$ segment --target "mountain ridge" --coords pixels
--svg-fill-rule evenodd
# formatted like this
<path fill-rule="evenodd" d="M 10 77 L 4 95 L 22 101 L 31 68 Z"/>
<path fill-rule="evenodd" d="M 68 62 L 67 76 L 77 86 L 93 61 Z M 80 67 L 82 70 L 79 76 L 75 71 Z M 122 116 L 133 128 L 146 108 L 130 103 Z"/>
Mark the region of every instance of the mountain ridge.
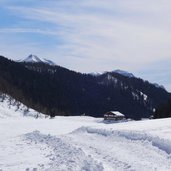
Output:
<path fill-rule="evenodd" d="M 19 62 L 34 63 L 43 63 L 54 66 L 56 65 L 54 62 L 50 60 L 45 58 L 41 58 L 35 55 L 31 54 L 29 56 L 22 60 L 22 59 L 16 61 Z"/>
<path fill-rule="evenodd" d="M 135 77 L 132 73 L 122 70 L 118 69 L 111 72 L 117 73 L 130 78 Z"/>
<path fill-rule="evenodd" d="M 21 60 L 17 60 L 16 62 L 34 63 L 42 63 L 53 66 L 56 66 L 56 63 L 50 60 L 45 58 L 41 58 L 35 55 L 31 54 L 26 58 Z M 118 69 L 111 71 L 107 71 L 99 73 L 98 72 L 96 73 L 87 73 L 93 76 L 98 76 L 102 75 L 106 73 L 116 73 L 126 77 L 132 78 L 136 78 L 138 77 L 134 76 L 134 74 L 124 70 Z M 156 83 L 150 83 L 154 85 L 158 88 L 162 88 L 166 90 L 164 86 L 162 85 L 160 85 Z M 146 81 L 145 79 L 144 81 Z"/>
<path fill-rule="evenodd" d="M 96 76 L 88 74 L 83 74 L 58 66 L 53 66 L 42 63 L 28 63 L 24 62 L 22 63 L 14 62 L 3 57 L 0 57 L 0 91 L 9 95 L 25 104 L 25 105 L 38 111 L 52 116 L 61 115 L 80 115 L 84 113 L 87 115 L 98 117 L 102 117 L 105 112 L 116 110 L 124 114 L 129 118 L 138 119 L 148 117 L 153 113 L 154 108 L 161 104 L 166 102 L 171 96 L 166 90 L 156 87 L 152 84 L 139 78 L 133 77 L 126 77 L 117 73 L 109 72 Z"/>

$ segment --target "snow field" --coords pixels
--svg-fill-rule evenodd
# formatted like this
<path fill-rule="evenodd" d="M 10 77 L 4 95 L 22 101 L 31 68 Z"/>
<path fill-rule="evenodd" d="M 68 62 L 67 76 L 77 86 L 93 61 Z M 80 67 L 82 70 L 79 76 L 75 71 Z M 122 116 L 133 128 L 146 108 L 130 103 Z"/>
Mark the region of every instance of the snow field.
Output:
<path fill-rule="evenodd" d="M 24 141 L 19 137 L 15 137 L 7 140 L 3 141 L 0 142 L 0 170 L 5 171 L 26 171 L 24 170 L 30 171 L 34 171 L 41 170 L 42 166 L 48 164 L 49 159 L 44 157 L 43 153 L 44 153 L 41 149 L 36 147 L 37 146 L 29 146 L 28 142 Z"/>
<path fill-rule="evenodd" d="M 84 152 L 80 149 L 82 148 L 77 148 L 73 146 L 67 140 L 66 142 L 62 139 L 54 136 L 46 135 L 41 134 L 39 131 L 34 131 L 34 132 L 26 134 L 25 137 L 29 142 L 37 144 L 43 144 L 47 146 L 45 147 L 51 149 L 49 153 L 50 154 L 45 154 L 45 157 L 49 158 L 50 162 L 48 165 L 49 165 L 49 168 L 44 169 L 47 171 L 54 171 L 52 170 L 58 171 L 62 171 L 66 170 L 73 171 L 81 171 L 79 170 L 85 171 L 89 170 L 90 171 L 101 171 L 104 169 L 103 168 L 100 163 L 98 163 L 91 158 L 91 156 L 86 156 Z M 44 150 L 43 147 L 42 150 Z M 42 170 L 44 170 L 43 167 Z"/>
<path fill-rule="evenodd" d="M 53 119 L 37 119 L 29 117 L 19 117 L 13 118 L 9 117 L 8 119 L 0 119 L 0 170 L 7 171 L 55 171 L 118 171 L 171 171 L 171 119 L 148 120 L 140 121 L 134 121 L 108 124 L 104 123 L 102 118 L 84 117 L 56 117 Z"/>
<path fill-rule="evenodd" d="M 153 171 L 158 170 L 164 171 L 171 170 L 171 156 L 169 150 L 171 146 L 171 142 L 168 140 L 162 140 L 158 137 L 153 137 L 146 134 L 130 131 L 111 131 L 107 130 L 97 129 L 86 127 L 82 127 L 70 134 L 70 141 L 74 140 L 73 141 L 73 145 L 75 143 L 77 147 L 81 147 L 95 158 L 100 160 L 102 162 L 105 169 L 103 170 L 135 170 L 142 171 L 149 170 Z"/>
<path fill-rule="evenodd" d="M 86 133 L 84 132 L 91 134 L 98 134 L 102 136 L 111 137 L 122 137 L 128 140 L 136 141 L 140 141 L 149 142 L 154 146 L 164 151 L 168 154 L 171 154 L 171 142 L 170 140 L 161 138 L 157 136 L 153 136 L 149 134 L 143 132 L 137 131 L 121 131 L 111 130 L 99 129 L 95 129 L 88 127 L 82 127 L 72 132 L 75 133 L 81 133 L 79 132 Z"/>
<path fill-rule="evenodd" d="M 19 102 L 7 95 L 1 94 L 0 95 L 0 119 L 18 118 L 25 117 L 43 118 L 47 117 L 46 115 L 39 113 L 36 111 L 32 109 L 27 108 L 25 105 Z"/>

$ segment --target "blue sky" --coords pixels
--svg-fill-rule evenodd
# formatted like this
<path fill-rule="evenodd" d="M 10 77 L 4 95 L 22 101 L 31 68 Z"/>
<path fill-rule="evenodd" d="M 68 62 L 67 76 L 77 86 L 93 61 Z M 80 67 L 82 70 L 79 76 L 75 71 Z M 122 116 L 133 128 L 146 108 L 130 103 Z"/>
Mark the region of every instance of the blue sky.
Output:
<path fill-rule="evenodd" d="M 73 70 L 84 72 L 96 72 L 109 71 L 117 69 L 127 70 L 137 76 L 159 84 L 163 84 L 171 92 L 171 19 L 170 0 L 99 0 L 28 0 L 24 1 L 20 0 L 0 0 L 0 54 L 13 59 L 18 59 L 27 57 L 31 53 L 54 61 L 58 64 Z"/>

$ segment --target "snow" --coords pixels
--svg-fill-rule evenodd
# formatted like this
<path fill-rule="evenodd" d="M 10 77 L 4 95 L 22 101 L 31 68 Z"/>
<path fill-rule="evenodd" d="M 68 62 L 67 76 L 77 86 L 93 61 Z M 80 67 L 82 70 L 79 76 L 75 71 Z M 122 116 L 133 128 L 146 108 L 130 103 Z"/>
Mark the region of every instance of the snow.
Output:
<path fill-rule="evenodd" d="M 43 58 L 42 57 L 41 61 L 50 65 L 56 66 L 54 65 L 56 65 L 53 61 Z"/>
<path fill-rule="evenodd" d="M 105 78 L 105 79 L 100 82 L 99 83 L 99 84 L 104 85 L 108 85 L 112 83 L 115 85 L 118 83 L 118 79 L 113 76 L 109 73 L 108 72 Z"/>
<path fill-rule="evenodd" d="M 140 91 L 141 96 L 143 96 L 143 98 L 146 102 L 148 97 L 148 96 L 142 92 Z"/>
<path fill-rule="evenodd" d="M 161 88 L 165 90 L 166 90 L 164 86 L 162 85 L 156 84 L 158 83 L 153 83 L 153 85 L 157 88 Z"/>
<path fill-rule="evenodd" d="M 171 168 L 169 164 L 171 163 L 170 157 L 168 160 L 168 154 L 164 150 L 160 150 L 157 145 L 155 146 L 149 141 L 144 139 L 140 137 L 139 139 L 134 139 L 129 133 L 125 135 L 123 132 L 118 132 L 113 131 L 113 132 L 105 130 L 97 129 L 83 128 L 78 132 L 70 136 L 73 141 L 79 145 L 76 146 L 81 146 L 84 150 L 89 152 L 94 158 L 99 159 L 99 161 L 103 163 L 103 167 L 107 170 L 156 170 L 154 169 L 163 170 L 168 170 Z M 77 143 L 78 141 L 79 139 L 79 143 Z"/>
<path fill-rule="evenodd" d="M 4 119 L 0 119 L 0 170 L 6 171 L 34 171 L 104 171 L 164 171 L 171 171 L 171 118 L 154 120 L 132 121 L 127 121 L 119 123 L 110 123 L 106 124 L 102 118 L 96 118 L 85 116 L 65 117 L 59 116 L 52 119 L 36 119 L 33 117 L 23 117 L 19 111 L 14 111 L 14 105 L 9 108 L 6 106 L 7 102 L 4 101 L 0 109 L 0 116 L 5 115 Z"/>
<path fill-rule="evenodd" d="M 32 117 L 37 118 L 37 117 L 42 118 L 49 117 L 45 115 L 38 112 L 34 110 L 29 108 L 23 104 L 9 96 L 4 94 L 0 94 L 0 119 L 11 118 L 15 118 L 28 117 Z"/>
<path fill-rule="evenodd" d="M 26 58 L 23 60 L 19 60 L 16 62 L 23 62 L 36 63 L 45 63 L 49 65 L 55 66 L 56 64 L 52 61 L 44 58 L 40 58 L 35 55 L 32 54 L 30 55 Z"/>
<path fill-rule="evenodd" d="M 116 85 L 118 81 L 118 79 L 114 77 L 110 74 L 108 72 L 107 76 L 107 80 L 110 81 L 114 82 Z"/>
<path fill-rule="evenodd" d="M 24 60 L 20 60 L 20 62 L 31 62 L 36 63 L 37 62 L 41 62 L 41 59 L 35 55 L 31 54 L 25 59 Z"/>
<path fill-rule="evenodd" d="M 139 96 L 136 92 L 132 92 L 132 97 L 133 95 L 134 100 L 139 100 Z"/>
<path fill-rule="evenodd" d="M 118 69 L 113 71 L 114 73 L 118 73 L 119 74 L 130 78 L 135 77 L 133 74 L 126 71 L 121 70 Z"/>
<path fill-rule="evenodd" d="M 132 95 L 135 100 L 139 100 L 140 99 L 139 95 L 139 93 L 141 97 L 142 96 L 144 101 L 147 101 L 148 100 L 148 96 L 142 92 L 137 90 L 137 92 L 132 92 Z"/>
<path fill-rule="evenodd" d="M 123 116 L 121 117 L 126 116 L 118 111 L 112 111 L 110 112 L 117 116 Z"/>
<path fill-rule="evenodd" d="M 26 140 L 28 140 L 32 143 L 33 142 L 37 144 L 45 144 L 45 145 L 50 147 L 52 151 L 53 152 L 49 152 L 49 154 L 46 154 L 46 158 L 47 156 L 51 162 L 50 167 L 47 169 L 45 170 L 60 170 L 58 171 L 65 170 L 73 171 L 86 170 L 99 171 L 103 170 L 103 169 L 102 165 L 94 160 L 91 156 L 87 156 L 83 151 L 81 148 L 77 148 L 63 139 L 55 136 L 48 135 L 44 135 L 37 131 L 30 133 L 25 135 Z M 44 147 L 41 149 L 44 150 Z"/>

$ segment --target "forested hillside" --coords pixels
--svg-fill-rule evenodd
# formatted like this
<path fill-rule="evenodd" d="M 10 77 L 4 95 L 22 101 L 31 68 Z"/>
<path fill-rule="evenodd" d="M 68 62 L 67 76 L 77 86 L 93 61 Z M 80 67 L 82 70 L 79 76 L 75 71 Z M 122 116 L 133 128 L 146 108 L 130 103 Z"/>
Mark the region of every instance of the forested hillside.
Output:
<path fill-rule="evenodd" d="M 160 105 L 157 109 L 154 114 L 154 118 L 166 118 L 171 117 L 171 99 L 169 99 L 167 103 Z"/>
<path fill-rule="evenodd" d="M 52 66 L 42 63 L 17 63 L 1 56 L 0 59 L 0 91 L 9 95 L 28 106 L 38 111 L 52 116 L 59 115 L 79 115 L 84 114 L 98 117 L 103 116 L 104 113 L 111 110 L 117 110 L 123 113 L 128 117 L 135 119 L 139 119 L 144 117 L 148 117 L 153 113 L 153 109 L 162 103 L 166 102 L 171 95 L 165 90 L 139 78 L 132 78 L 126 77 L 117 73 L 109 72 L 95 76 L 88 74 L 83 74 L 75 72 L 59 66 Z"/>

